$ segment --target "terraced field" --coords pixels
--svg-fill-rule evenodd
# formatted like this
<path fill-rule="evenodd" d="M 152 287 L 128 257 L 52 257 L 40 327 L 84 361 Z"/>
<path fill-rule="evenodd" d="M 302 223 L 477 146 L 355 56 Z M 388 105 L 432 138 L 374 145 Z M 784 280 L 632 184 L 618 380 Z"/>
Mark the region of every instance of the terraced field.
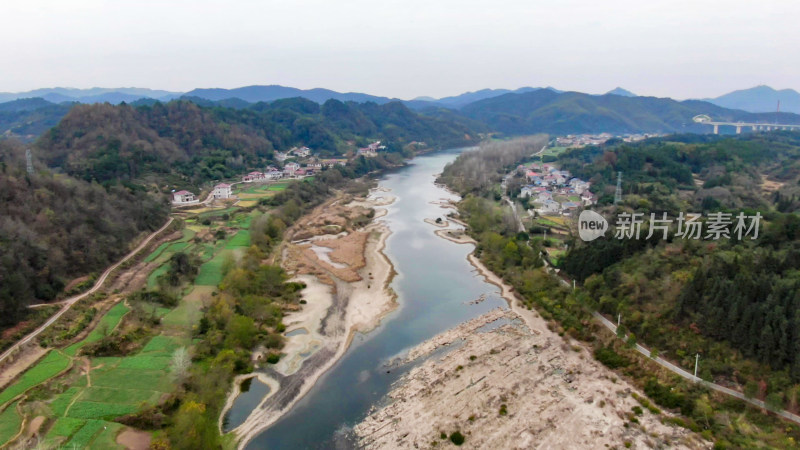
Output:
<path fill-rule="evenodd" d="M 147 341 L 140 351 L 123 357 L 85 357 L 80 350 L 87 345 L 101 340 L 116 329 L 132 308 L 124 302 L 118 302 L 101 317 L 97 325 L 85 338 L 62 349 L 54 349 L 10 385 L 0 392 L 0 446 L 17 436 L 25 418 L 19 413 L 31 415 L 25 394 L 36 387 L 38 405 L 36 414 L 48 417 L 41 429 L 47 444 L 63 448 L 121 448 L 114 439 L 125 426 L 112 421 L 117 417 L 138 411 L 144 406 L 156 404 L 177 387 L 170 374 L 171 357 L 178 348 L 191 346 L 191 328 L 199 320 L 204 301 L 212 296 L 223 276 L 222 272 L 225 262 L 251 245 L 250 222 L 260 213 L 243 213 L 238 206 L 224 209 L 206 210 L 187 220 L 182 238 L 161 244 L 143 259 L 154 267 L 147 280 L 148 289 L 158 288 L 158 277 L 169 270 L 170 258 L 179 251 L 197 256 L 202 262 L 194 284 L 185 288 L 183 299 L 176 308 L 166 308 L 159 304 L 142 303 L 140 307 L 161 319 L 157 329 L 158 334 Z M 265 186 L 253 186 L 252 189 L 265 189 L 259 195 L 270 195 L 286 186 L 276 184 Z"/>
<path fill-rule="evenodd" d="M 83 375 L 70 387 L 47 403 L 55 421 L 46 434 L 47 441 L 70 448 L 83 448 L 87 446 L 99 448 L 115 448 L 114 436 L 124 426 L 110 421 L 119 416 L 135 412 L 144 404 L 155 404 L 165 395 L 174 390 L 175 385 L 169 374 L 169 367 L 172 355 L 176 349 L 189 344 L 189 339 L 162 335 L 154 336 L 137 354 L 125 357 L 106 357 L 90 358 L 90 371 Z"/>

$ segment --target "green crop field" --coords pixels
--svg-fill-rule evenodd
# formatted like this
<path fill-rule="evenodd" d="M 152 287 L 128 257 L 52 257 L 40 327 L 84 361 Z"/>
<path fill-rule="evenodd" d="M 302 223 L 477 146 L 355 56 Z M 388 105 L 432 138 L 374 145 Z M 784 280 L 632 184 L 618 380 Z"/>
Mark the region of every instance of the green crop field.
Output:
<path fill-rule="evenodd" d="M 22 417 L 18 414 L 16 408 L 18 403 L 16 402 L 9 405 L 0 415 L 0 444 L 6 443 L 18 433 L 22 424 Z"/>
<path fill-rule="evenodd" d="M 117 417 L 132 413 L 138 410 L 138 406 L 130 404 L 108 403 L 80 401 L 76 401 L 68 410 L 68 416 L 81 419 L 99 419 L 112 420 Z"/>
<path fill-rule="evenodd" d="M 198 275 L 195 279 L 194 284 L 200 286 L 217 286 L 222 280 L 222 267 L 225 260 L 230 254 L 230 251 L 221 251 L 209 261 L 204 264 L 200 267 Z"/>
<path fill-rule="evenodd" d="M 176 338 L 168 336 L 159 335 L 152 338 L 144 347 L 140 353 L 161 352 L 165 352 L 171 355 L 177 349 L 185 344 Z"/>
<path fill-rule="evenodd" d="M 137 405 L 142 402 L 153 402 L 158 400 L 162 393 L 157 391 L 149 391 L 137 389 L 113 388 L 92 386 L 85 389 L 79 400 L 90 402 L 129 404 Z M 72 416 L 72 409 L 68 414 Z"/>
<path fill-rule="evenodd" d="M 80 449 L 88 447 L 95 435 L 104 428 L 105 422 L 98 420 L 89 420 L 77 431 L 63 448 L 73 448 Z"/>
<path fill-rule="evenodd" d="M 228 241 L 225 247 L 227 249 L 231 249 L 250 246 L 250 232 L 247 230 L 241 230 Z"/>
<path fill-rule="evenodd" d="M 51 350 L 43 359 L 26 372 L 14 383 L 0 393 L 0 405 L 4 404 L 18 395 L 56 375 L 66 369 L 70 363 L 70 359 L 59 351 Z"/>
<path fill-rule="evenodd" d="M 155 250 L 149 255 L 145 258 L 144 262 L 151 262 L 155 260 L 170 244 L 169 242 L 166 242 L 162 244 Z"/>
<path fill-rule="evenodd" d="M 47 439 L 66 438 L 70 437 L 85 424 L 84 420 L 66 417 L 59 417 L 54 423 L 46 435 Z"/>
<path fill-rule="evenodd" d="M 110 333 L 118 325 L 122 318 L 130 310 L 124 303 L 119 302 L 107 312 L 98 325 L 84 340 L 71 345 L 64 350 L 64 353 L 70 356 L 75 356 L 78 350 L 87 344 L 98 341 L 104 337 L 104 332 Z"/>
<path fill-rule="evenodd" d="M 168 271 L 170 266 L 169 263 L 164 263 L 155 270 L 148 276 L 147 281 L 147 288 L 151 290 L 155 289 L 158 285 L 158 278 L 164 274 Z"/>
<path fill-rule="evenodd" d="M 112 422 L 106 422 L 104 428 L 95 437 L 91 444 L 91 448 L 102 449 L 107 449 L 124 448 L 124 447 L 116 443 L 116 437 L 124 427 L 123 425 Z"/>

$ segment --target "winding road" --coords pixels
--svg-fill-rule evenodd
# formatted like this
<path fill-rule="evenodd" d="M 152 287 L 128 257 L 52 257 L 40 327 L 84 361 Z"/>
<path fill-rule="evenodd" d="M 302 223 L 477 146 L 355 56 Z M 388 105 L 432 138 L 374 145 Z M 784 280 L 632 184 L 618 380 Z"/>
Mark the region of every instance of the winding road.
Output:
<path fill-rule="evenodd" d="M 742 393 L 731 389 L 702 379 L 677 366 L 674 364 L 659 357 L 651 358 L 654 362 L 688 380 L 699 383 L 710 389 L 735 397 L 760 408 L 766 409 L 784 418 L 800 424 L 800 416 L 784 410 L 777 410 L 770 407 L 760 400 L 751 398 L 746 396 Z M 598 312 L 594 311 L 593 316 L 597 319 L 611 331 L 616 334 L 617 328 L 612 322 Z M 636 351 L 650 358 L 651 351 L 641 345 L 636 344 Z"/>
<path fill-rule="evenodd" d="M 51 325 L 70 309 L 73 304 L 90 295 L 96 292 L 100 289 L 111 273 L 124 263 L 130 259 L 149 244 L 154 238 L 165 230 L 170 226 L 174 219 L 171 216 L 166 223 L 160 228 L 145 238 L 138 246 L 119 261 L 105 270 L 90 289 L 85 292 L 66 299 L 58 303 L 63 305 L 61 309 L 35 330 L 20 340 L 0 355 L 0 365 L 18 349 L 35 338 Z"/>

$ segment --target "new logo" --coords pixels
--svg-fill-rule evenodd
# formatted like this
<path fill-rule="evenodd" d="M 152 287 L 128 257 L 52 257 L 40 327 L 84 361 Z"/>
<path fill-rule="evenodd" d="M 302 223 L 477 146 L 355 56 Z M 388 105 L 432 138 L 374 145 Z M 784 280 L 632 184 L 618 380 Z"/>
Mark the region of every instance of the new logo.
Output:
<path fill-rule="evenodd" d="M 584 210 L 579 214 L 578 225 L 579 235 L 582 240 L 587 241 L 592 241 L 602 236 L 604 236 L 609 227 L 607 220 L 595 211 L 588 210 Z"/>

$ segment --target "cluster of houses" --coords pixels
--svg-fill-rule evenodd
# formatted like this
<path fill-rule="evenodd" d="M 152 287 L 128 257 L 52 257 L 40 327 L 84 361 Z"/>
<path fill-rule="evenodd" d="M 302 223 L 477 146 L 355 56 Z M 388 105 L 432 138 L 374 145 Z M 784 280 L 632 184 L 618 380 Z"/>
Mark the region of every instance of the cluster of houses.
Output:
<path fill-rule="evenodd" d="M 379 150 L 387 149 L 385 145 L 381 145 L 381 141 L 376 141 L 363 148 L 359 148 L 356 155 L 368 157 L 373 157 L 377 156 Z"/>
<path fill-rule="evenodd" d="M 596 201 L 596 197 L 590 190 L 590 183 L 581 179 L 572 177 L 569 171 L 558 169 L 548 164 L 533 163 L 528 166 L 520 166 L 518 170 L 523 171 L 528 184 L 522 187 L 519 197 L 524 198 L 530 198 L 537 212 L 543 215 L 570 215 L 582 207 L 593 205 Z"/>
<path fill-rule="evenodd" d="M 609 133 L 602 133 L 600 134 L 590 134 L 570 135 L 558 137 L 556 139 L 556 145 L 560 147 L 576 148 L 591 145 L 599 145 L 604 143 L 610 139 L 615 137 L 623 140 L 626 142 L 635 142 L 654 137 L 661 136 L 658 134 L 633 134 L 619 135 L 615 136 Z"/>
<path fill-rule="evenodd" d="M 333 158 L 323 159 L 314 157 L 310 148 L 304 147 L 295 147 L 286 152 L 275 152 L 275 159 L 284 164 L 282 169 L 269 165 L 264 172 L 254 171 L 242 176 L 242 183 L 248 183 L 267 182 L 287 178 L 301 178 L 312 175 L 326 168 L 332 168 L 338 165 L 344 166 L 348 163 L 348 159 L 342 158 Z M 200 202 L 193 193 L 185 190 L 173 192 L 172 204 L 177 206 L 190 205 Z M 213 188 L 211 196 L 216 199 L 226 199 L 233 196 L 231 184 L 221 183 Z M 359 149 L 357 154 L 370 157 L 376 156 L 378 151 L 386 148 L 380 141 L 376 141 L 366 147 Z M 294 161 L 283 163 L 289 158 L 295 158 L 301 162 Z"/>

